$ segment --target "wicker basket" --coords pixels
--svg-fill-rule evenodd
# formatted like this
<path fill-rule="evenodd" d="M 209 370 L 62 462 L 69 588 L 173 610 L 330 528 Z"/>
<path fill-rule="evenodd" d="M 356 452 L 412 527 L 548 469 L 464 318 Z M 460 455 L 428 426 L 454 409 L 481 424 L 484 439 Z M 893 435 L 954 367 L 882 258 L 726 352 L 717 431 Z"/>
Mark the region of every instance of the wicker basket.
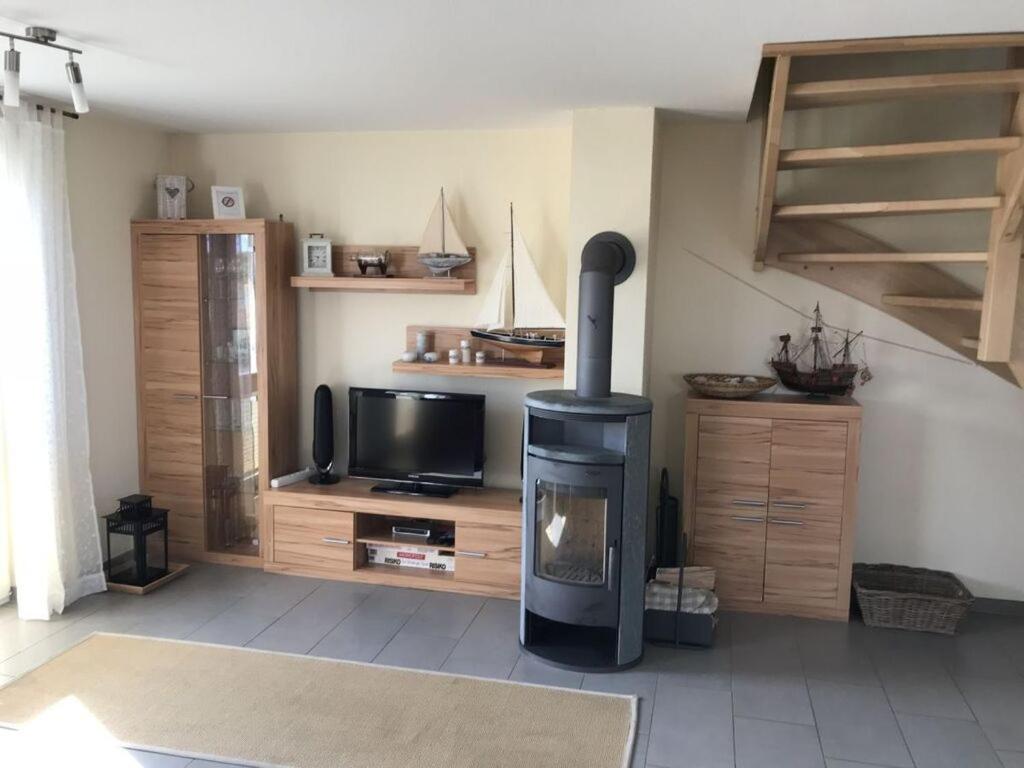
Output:
<path fill-rule="evenodd" d="M 869 564 L 857 563 L 853 570 L 853 585 L 865 624 L 871 626 L 932 632 L 950 635 L 956 632 L 957 626 L 974 601 L 973 595 L 956 576 L 948 572 L 886 564 Z"/>
<path fill-rule="evenodd" d="M 697 373 L 685 375 L 684 379 L 688 385 L 698 393 L 709 397 L 725 399 L 740 399 L 752 396 L 773 386 L 778 383 L 775 378 L 742 374 Z"/>

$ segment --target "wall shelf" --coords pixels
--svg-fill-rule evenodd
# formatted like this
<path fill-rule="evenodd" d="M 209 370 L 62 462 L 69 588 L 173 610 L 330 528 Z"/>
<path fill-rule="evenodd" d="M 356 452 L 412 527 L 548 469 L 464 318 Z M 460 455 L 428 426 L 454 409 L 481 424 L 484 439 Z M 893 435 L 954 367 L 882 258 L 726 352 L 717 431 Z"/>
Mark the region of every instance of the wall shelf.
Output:
<path fill-rule="evenodd" d="M 334 277 L 303 276 L 299 275 L 291 277 L 291 287 L 317 290 L 392 293 L 407 293 L 469 295 L 476 293 L 476 249 L 471 247 L 467 250 L 474 259 L 467 264 L 452 270 L 450 277 L 432 278 L 430 271 L 418 260 L 418 246 L 382 245 L 334 245 L 332 249 L 332 269 Z M 368 254 L 380 254 L 389 253 L 388 277 L 362 276 L 357 261 L 358 256 Z"/>
<path fill-rule="evenodd" d="M 476 293 L 476 279 L 448 278 L 406 278 L 402 277 L 384 278 L 339 276 L 335 277 L 293 276 L 290 283 L 293 288 L 306 288 L 319 291 L 339 291 L 385 293 L 455 294 L 466 295 Z"/>
<path fill-rule="evenodd" d="M 497 362 L 488 362 L 483 364 L 469 363 L 450 364 L 446 361 L 439 361 L 435 363 L 417 362 L 405 362 L 400 360 L 393 363 L 392 370 L 396 373 L 443 376 L 495 378 L 540 380 L 561 380 L 564 375 L 564 367 L 543 367 L 524 364 L 513 364 Z"/>

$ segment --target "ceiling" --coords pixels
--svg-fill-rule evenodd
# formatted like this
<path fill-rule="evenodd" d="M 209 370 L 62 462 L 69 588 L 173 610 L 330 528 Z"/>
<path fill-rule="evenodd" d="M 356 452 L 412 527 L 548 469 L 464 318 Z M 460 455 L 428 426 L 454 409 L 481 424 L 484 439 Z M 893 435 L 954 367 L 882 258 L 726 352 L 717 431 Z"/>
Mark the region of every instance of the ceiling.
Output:
<path fill-rule="evenodd" d="M 134 117 L 175 130 L 201 132 L 240 131 L 384 130 L 523 126 L 557 119 L 573 108 L 604 106 L 654 106 L 691 113 L 742 118 L 749 105 L 763 42 L 926 34 L 1024 30 L 1024 3 L 1020 0 L 591 0 L 175 0 L 0 0 L 0 30 L 19 32 L 28 24 L 51 26 L 86 51 L 81 58 L 86 86 L 94 108 Z M 68 101 L 60 54 L 22 45 L 23 89 L 35 95 Z"/>

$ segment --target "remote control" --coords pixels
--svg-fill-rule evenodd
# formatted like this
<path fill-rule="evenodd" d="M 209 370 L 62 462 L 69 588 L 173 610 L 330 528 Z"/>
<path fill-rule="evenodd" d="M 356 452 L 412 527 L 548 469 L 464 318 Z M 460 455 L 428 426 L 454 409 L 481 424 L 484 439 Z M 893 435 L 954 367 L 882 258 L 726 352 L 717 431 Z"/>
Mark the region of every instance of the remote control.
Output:
<path fill-rule="evenodd" d="M 270 484 L 272 488 L 278 488 L 297 483 L 308 478 L 313 472 L 312 467 L 307 467 L 298 471 L 275 478 L 271 480 Z"/>

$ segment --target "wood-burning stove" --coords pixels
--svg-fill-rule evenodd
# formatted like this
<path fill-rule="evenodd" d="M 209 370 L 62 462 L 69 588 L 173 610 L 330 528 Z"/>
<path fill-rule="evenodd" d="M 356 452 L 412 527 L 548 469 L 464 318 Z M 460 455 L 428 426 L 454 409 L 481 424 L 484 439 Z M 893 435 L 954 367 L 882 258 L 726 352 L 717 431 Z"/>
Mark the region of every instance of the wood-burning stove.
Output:
<path fill-rule="evenodd" d="M 609 392 L 613 287 L 630 275 L 635 260 L 632 247 L 622 235 L 603 233 L 591 239 L 584 250 L 581 289 L 577 389 L 534 392 L 525 398 L 523 563 L 520 641 L 525 650 L 555 664 L 574 669 L 620 669 L 637 663 L 642 655 L 642 642 L 651 402 L 643 397 Z"/>

